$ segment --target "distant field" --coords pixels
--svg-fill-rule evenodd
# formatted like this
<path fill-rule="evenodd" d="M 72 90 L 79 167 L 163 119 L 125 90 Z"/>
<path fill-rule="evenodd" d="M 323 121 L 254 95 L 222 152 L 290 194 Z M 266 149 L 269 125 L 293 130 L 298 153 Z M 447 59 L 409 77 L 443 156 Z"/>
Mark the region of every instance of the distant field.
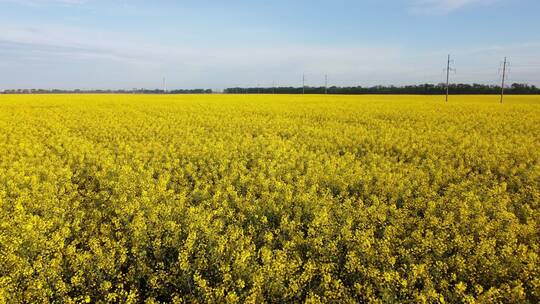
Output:
<path fill-rule="evenodd" d="M 271 302 L 388 302 L 392 303 L 495 302 L 540 303 L 540 96 L 508 96 L 502 105 L 496 96 L 452 96 L 447 104 L 442 96 L 207 95 L 0 95 L 0 303 L 95 302 L 103 303 L 176 302 L 254 303 Z"/>

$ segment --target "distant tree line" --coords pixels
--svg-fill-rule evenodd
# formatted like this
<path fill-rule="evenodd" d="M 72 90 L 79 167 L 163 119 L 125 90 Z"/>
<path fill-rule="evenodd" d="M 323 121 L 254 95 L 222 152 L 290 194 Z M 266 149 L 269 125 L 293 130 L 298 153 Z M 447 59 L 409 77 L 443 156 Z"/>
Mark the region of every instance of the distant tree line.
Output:
<path fill-rule="evenodd" d="M 423 84 L 419 85 L 395 86 L 382 86 L 382 85 L 367 87 L 358 86 L 346 87 L 342 87 L 332 86 L 327 88 L 328 94 L 423 94 L 427 95 L 444 94 L 446 90 L 445 84 Z M 236 87 L 224 89 L 224 93 L 233 94 L 302 94 L 304 90 L 306 94 L 324 94 L 326 90 L 325 87 L 265 87 Z M 449 86 L 450 94 L 500 94 L 501 90 L 500 86 L 477 84 L 453 84 Z M 540 89 L 532 85 L 515 83 L 505 89 L 505 94 L 540 94 Z"/>
<path fill-rule="evenodd" d="M 210 94 L 214 92 L 210 89 L 178 89 L 165 91 L 161 89 L 143 89 L 121 90 L 103 90 L 99 89 L 91 90 L 76 89 L 72 90 L 50 89 L 15 89 L 11 90 L 5 90 L 0 93 L 9 94 Z"/>
<path fill-rule="evenodd" d="M 239 87 L 227 88 L 223 92 L 227 94 L 300 94 L 323 94 L 327 91 L 330 94 L 346 94 L 350 95 L 361 94 L 416 94 L 433 95 L 444 94 L 446 90 L 445 84 L 422 84 L 418 85 L 396 86 L 387 86 L 381 85 L 368 87 L 356 86 L 343 87 L 333 86 L 327 88 L 307 86 L 305 88 L 299 87 Z M 72 90 L 50 89 L 14 89 L 1 91 L 0 93 L 7 94 L 209 94 L 216 93 L 211 89 L 178 89 L 165 91 L 161 89 L 143 89 L 121 90 L 103 90 L 99 89 L 91 90 L 78 89 Z M 449 89 L 451 94 L 500 94 L 501 86 L 478 84 L 451 84 Z M 540 94 L 540 89 L 533 85 L 525 84 L 515 83 L 510 86 L 505 88 L 505 94 Z"/>

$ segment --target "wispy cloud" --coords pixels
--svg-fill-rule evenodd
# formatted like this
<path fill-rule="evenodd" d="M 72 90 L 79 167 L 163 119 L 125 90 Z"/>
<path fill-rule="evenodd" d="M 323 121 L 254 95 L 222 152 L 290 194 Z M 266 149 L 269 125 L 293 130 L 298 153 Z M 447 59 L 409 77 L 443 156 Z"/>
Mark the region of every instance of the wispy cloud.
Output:
<path fill-rule="evenodd" d="M 30 70 L 36 66 L 58 70 L 65 70 L 69 67 L 78 67 L 80 71 L 80 83 L 98 83 L 96 79 L 85 78 L 84 71 L 89 66 L 100 66 L 110 69 L 114 68 L 116 73 L 123 71 L 130 71 L 132 82 L 119 83 L 118 78 L 109 80 L 125 87 L 137 86 L 152 78 L 158 79 L 163 75 L 168 75 L 172 85 L 172 79 L 176 79 L 179 86 L 210 86 L 219 87 L 233 85 L 254 85 L 258 82 L 269 82 L 273 79 L 279 80 L 282 84 L 296 84 L 298 76 L 304 72 L 309 75 L 323 75 L 328 72 L 345 80 L 356 79 L 359 73 L 366 75 L 378 74 L 377 78 L 386 71 L 382 66 L 390 61 L 399 63 L 400 49 L 395 46 L 372 46 L 352 45 L 330 46 L 295 44 L 269 45 L 226 45 L 216 49 L 203 45 L 170 43 L 156 44 L 128 39 L 120 33 L 103 33 L 68 27 L 43 25 L 41 28 L 29 27 L 0 26 L 0 64 L 10 65 L 12 70 Z M 102 75 L 99 81 L 104 84 L 108 75 Z M 320 81 L 311 77 L 312 82 Z"/>
<path fill-rule="evenodd" d="M 75 6 L 84 4 L 89 1 L 87 0 L 0 0 L 0 4 L 3 3 L 9 3 L 16 4 L 24 6 L 33 7 L 40 7 L 50 5 L 71 6 Z"/>
<path fill-rule="evenodd" d="M 204 41 L 188 41 L 184 39 L 152 39 L 120 29 L 103 30 L 98 28 L 86 28 L 54 23 L 26 24 L 0 20 L 0 65 L 3 71 L 0 75 L 0 85 L 4 88 L 51 87 L 64 88 L 109 88 L 160 87 L 161 79 L 165 76 L 170 87 L 205 87 L 220 88 L 237 85 L 242 86 L 271 85 L 274 80 L 279 85 L 300 85 L 302 72 L 306 74 L 309 85 L 320 85 L 324 83 L 324 75 L 329 74 L 332 85 L 349 85 L 404 84 L 441 81 L 445 55 L 449 50 L 436 47 L 432 49 L 415 49 L 399 43 L 311 43 L 299 41 L 288 41 L 277 44 L 262 42 L 254 43 L 248 39 L 242 42 L 209 44 Z M 512 81 L 540 84 L 539 74 L 538 50 L 539 46 L 533 37 L 528 44 L 507 43 L 503 45 L 480 43 L 473 45 L 463 45 L 450 50 L 456 61 L 457 74 L 453 76 L 456 82 L 497 83 L 498 62 L 507 55 L 515 66 L 510 75 Z M 479 5 L 488 2 L 470 0 L 461 5 Z M 454 4 L 450 9 L 460 9 Z M 434 4 L 433 0 L 421 0 Z"/>
<path fill-rule="evenodd" d="M 416 13 L 427 14 L 443 14 L 447 13 L 467 7 L 474 6 L 481 6 L 492 5 L 503 0 L 414 0 L 411 8 L 412 12 Z"/>
<path fill-rule="evenodd" d="M 443 81 L 442 69 L 446 54 L 437 49 L 414 51 L 395 45 L 339 45 L 329 46 L 298 44 L 264 45 L 224 45 L 217 48 L 194 44 L 184 45 L 173 42 L 155 44 L 126 37 L 121 33 L 94 31 L 61 26 L 23 27 L 9 27 L 0 23 L 0 64 L 5 72 L 0 74 L 0 83 L 7 88 L 47 87 L 68 88 L 112 88 L 159 87 L 162 77 L 166 76 L 170 87 L 213 87 L 271 85 L 274 80 L 279 85 L 300 85 L 302 72 L 306 74 L 308 85 L 323 85 L 325 74 L 329 74 L 333 85 L 349 85 L 404 84 Z M 538 77 L 539 65 L 537 54 L 538 42 L 526 43 L 464 47 L 451 50 L 459 73 L 452 76 L 454 82 L 498 83 L 497 63 L 507 55 L 513 64 L 509 81 L 540 84 Z"/>

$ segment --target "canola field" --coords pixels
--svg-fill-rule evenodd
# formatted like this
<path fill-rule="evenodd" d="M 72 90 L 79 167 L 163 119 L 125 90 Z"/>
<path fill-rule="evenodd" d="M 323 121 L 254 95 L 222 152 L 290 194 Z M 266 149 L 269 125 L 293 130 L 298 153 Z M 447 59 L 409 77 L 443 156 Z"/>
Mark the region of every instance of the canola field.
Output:
<path fill-rule="evenodd" d="M 471 303 L 539 303 L 540 297 L 540 96 L 510 96 L 500 105 L 496 96 L 452 96 L 447 104 L 441 96 L 197 95 L 0 95 L 0 303 Z"/>

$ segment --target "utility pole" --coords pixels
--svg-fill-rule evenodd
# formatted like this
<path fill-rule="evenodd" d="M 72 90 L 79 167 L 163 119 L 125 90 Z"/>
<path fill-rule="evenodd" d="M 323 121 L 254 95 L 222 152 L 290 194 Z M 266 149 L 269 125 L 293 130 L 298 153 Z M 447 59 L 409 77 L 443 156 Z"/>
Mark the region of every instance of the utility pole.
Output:
<path fill-rule="evenodd" d="M 507 59 L 506 57 L 504 58 L 503 69 L 502 79 L 501 90 L 500 103 L 503 103 L 504 93 L 505 79 L 506 73 Z"/>
<path fill-rule="evenodd" d="M 166 89 L 166 79 L 167 78 L 163 77 L 163 91 L 165 94 L 167 90 Z"/>
<path fill-rule="evenodd" d="M 275 94 L 275 81 L 273 81 L 272 84 L 272 94 Z"/>
<path fill-rule="evenodd" d="M 449 92 L 449 76 L 450 72 L 452 69 L 450 67 L 451 60 L 450 59 L 450 53 L 448 56 L 446 72 L 446 102 L 448 102 Z"/>
<path fill-rule="evenodd" d="M 328 94 L 328 76 L 326 73 L 325 78 L 325 94 Z"/>
<path fill-rule="evenodd" d="M 302 94 L 305 94 L 305 74 L 303 74 L 302 77 Z"/>

